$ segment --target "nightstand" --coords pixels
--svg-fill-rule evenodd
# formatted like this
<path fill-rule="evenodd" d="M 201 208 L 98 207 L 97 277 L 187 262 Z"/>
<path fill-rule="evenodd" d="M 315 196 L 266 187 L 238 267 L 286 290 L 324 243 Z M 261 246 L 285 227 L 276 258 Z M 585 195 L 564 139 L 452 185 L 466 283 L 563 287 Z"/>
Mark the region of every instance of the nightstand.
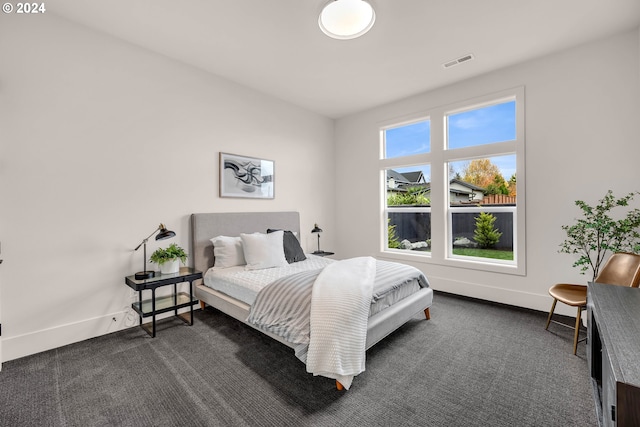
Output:
<path fill-rule="evenodd" d="M 193 305 L 197 304 L 198 300 L 193 297 L 193 281 L 202 278 L 202 272 L 189 267 L 181 267 L 178 273 L 159 275 L 146 279 L 135 279 L 135 275 L 127 276 L 125 280 L 126 285 L 138 292 L 138 301 L 131 304 L 134 311 L 138 312 L 140 319 L 140 325 L 151 337 L 155 337 L 156 333 L 156 316 L 166 312 L 174 311 L 174 315 L 182 320 L 189 325 L 193 325 Z M 156 288 L 173 284 L 173 294 L 159 297 L 156 298 Z M 189 282 L 189 293 L 183 292 L 177 292 L 177 283 Z M 146 290 L 151 290 L 151 298 L 142 300 L 142 292 Z M 178 314 L 178 309 L 184 308 L 189 307 L 190 317 L 186 312 Z M 145 324 L 142 323 L 145 317 L 152 317 L 152 321 Z"/>
<path fill-rule="evenodd" d="M 334 255 L 334 252 L 320 251 L 314 251 L 312 254 L 314 255 L 323 257 L 328 256 Z"/>

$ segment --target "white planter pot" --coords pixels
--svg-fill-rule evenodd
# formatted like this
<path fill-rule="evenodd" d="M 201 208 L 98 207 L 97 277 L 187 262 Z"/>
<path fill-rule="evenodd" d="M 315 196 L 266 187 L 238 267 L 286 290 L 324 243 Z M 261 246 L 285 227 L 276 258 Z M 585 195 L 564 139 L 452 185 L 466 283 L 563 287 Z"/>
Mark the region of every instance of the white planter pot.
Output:
<path fill-rule="evenodd" d="M 161 264 L 159 264 L 161 274 L 171 274 L 179 272 L 180 262 L 180 260 L 175 260 L 173 261 L 168 261 Z"/>

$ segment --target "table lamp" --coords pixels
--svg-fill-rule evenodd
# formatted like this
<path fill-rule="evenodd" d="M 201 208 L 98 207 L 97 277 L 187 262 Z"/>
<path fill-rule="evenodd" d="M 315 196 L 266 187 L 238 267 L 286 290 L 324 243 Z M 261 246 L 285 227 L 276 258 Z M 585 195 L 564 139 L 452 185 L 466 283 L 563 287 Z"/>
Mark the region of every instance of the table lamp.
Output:
<path fill-rule="evenodd" d="M 133 250 L 136 251 L 143 245 L 144 262 L 143 267 L 143 271 L 135 273 L 135 280 L 142 280 L 152 278 L 155 276 L 155 272 L 146 270 L 147 261 L 146 254 L 146 244 L 149 238 L 151 238 L 155 233 L 159 231 L 154 240 L 162 240 L 170 238 L 175 236 L 175 232 L 166 229 L 166 227 L 162 224 L 160 224 L 157 229 L 156 229 Z"/>
<path fill-rule="evenodd" d="M 322 251 L 320 249 L 320 233 L 321 233 L 324 231 L 320 228 L 319 228 L 317 224 L 314 224 L 314 228 L 311 231 L 311 233 L 317 233 L 318 247 L 318 248 L 316 252 L 314 252 L 314 254 L 318 253 L 322 253 Z"/>

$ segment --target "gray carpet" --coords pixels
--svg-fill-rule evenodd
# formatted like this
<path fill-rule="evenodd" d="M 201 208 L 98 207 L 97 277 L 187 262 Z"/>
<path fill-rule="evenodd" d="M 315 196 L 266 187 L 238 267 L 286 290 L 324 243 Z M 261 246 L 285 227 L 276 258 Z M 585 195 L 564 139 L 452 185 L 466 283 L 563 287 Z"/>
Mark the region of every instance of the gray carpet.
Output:
<path fill-rule="evenodd" d="M 175 319 L 161 321 L 157 338 L 153 339 L 137 327 L 5 363 L 0 374 L 0 426 L 402 426 L 597 426 L 584 344 L 580 344 L 577 357 L 572 355 L 572 331 L 552 325 L 549 332 L 544 330 L 546 314 L 439 293 L 435 294 L 431 321 L 413 320 L 367 352 L 367 371 L 356 377 L 350 391 L 338 392 L 332 380 L 308 374 L 291 350 L 213 309 L 197 311 L 195 325 L 188 326 Z"/>

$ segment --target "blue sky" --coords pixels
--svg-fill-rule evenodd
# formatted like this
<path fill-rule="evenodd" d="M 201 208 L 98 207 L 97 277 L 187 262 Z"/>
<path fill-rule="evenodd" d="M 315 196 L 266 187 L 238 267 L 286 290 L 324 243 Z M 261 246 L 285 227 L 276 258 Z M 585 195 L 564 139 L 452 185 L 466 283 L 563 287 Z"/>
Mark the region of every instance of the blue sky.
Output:
<path fill-rule="evenodd" d="M 515 101 L 507 102 L 449 115 L 447 125 L 447 130 L 449 138 L 448 145 L 449 149 L 465 147 L 512 140 L 516 139 L 516 110 Z M 425 153 L 429 152 L 431 148 L 430 131 L 430 121 L 424 121 L 384 131 L 385 132 L 386 150 L 386 158 L 393 158 Z M 499 167 L 506 181 L 516 172 L 515 155 L 489 158 L 491 161 Z M 425 169 L 419 167 L 396 168 L 397 172 Z M 467 162 L 456 162 L 453 166 L 457 169 Z M 430 177 L 428 170 L 423 170 L 426 176 Z"/>
<path fill-rule="evenodd" d="M 386 147 L 386 158 L 392 158 L 427 153 L 430 151 L 430 120 L 420 122 L 400 127 L 386 130 L 385 135 Z"/>
<path fill-rule="evenodd" d="M 448 121 L 449 149 L 465 147 L 512 140 L 516 139 L 515 116 L 515 101 L 490 106 L 461 113 L 450 115 Z"/>

